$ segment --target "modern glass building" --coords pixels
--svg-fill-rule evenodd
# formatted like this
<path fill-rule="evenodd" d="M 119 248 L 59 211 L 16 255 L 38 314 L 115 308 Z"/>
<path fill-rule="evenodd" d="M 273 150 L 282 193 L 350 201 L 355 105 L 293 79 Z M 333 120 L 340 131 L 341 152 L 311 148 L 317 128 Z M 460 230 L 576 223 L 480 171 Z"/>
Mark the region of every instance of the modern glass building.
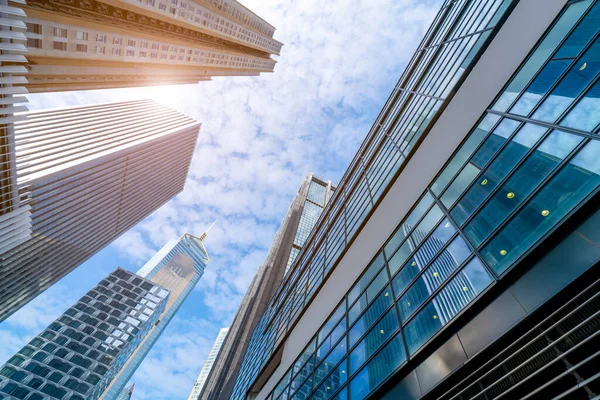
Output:
<path fill-rule="evenodd" d="M 135 385 L 133 383 L 132 385 L 123 389 L 121 393 L 117 398 L 116 400 L 131 400 L 131 398 L 132 398 Z"/>
<path fill-rule="evenodd" d="M 248 289 L 235 316 L 221 350 L 199 394 L 198 399 L 228 399 L 231 395 L 237 374 L 254 328 L 266 310 L 275 290 L 289 272 L 290 267 L 301 250 L 324 208 L 335 189 L 330 182 L 318 178 L 311 173 L 305 177 L 276 234 L 263 265 L 259 269 Z"/>
<path fill-rule="evenodd" d="M 222 328 L 219 332 L 211 349 L 205 361 L 197 379 L 194 384 L 193 388 L 188 397 L 188 400 L 196 400 L 198 397 L 201 391 L 220 351 L 223 343 L 229 331 L 229 328 Z"/>
<path fill-rule="evenodd" d="M 209 261 L 208 253 L 203 242 L 206 232 L 200 238 L 187 234 L 182 235 L 179 239 L 170 241 L 138 271 L 137 275 L 156 283 L 167 289 L 171 293 L 163 310 L 149 332 L 138 345 L 105 391 L 102 397 L 103 400 L 113 400 L 119 395 L 144 359 L 166 328 L 202 276 Z"/>
<path fill-rule="evenodd" d="M 600 209 L 600 125 L 600 0 L 446 0 L 309 237 L 254 330 L 233 390 L 232 399 L 387 399 L 596 398 L 600 393 L 600 318 Z"/>
<path fill-rule="evenodd" d="M 24 399 L 33 400 L 52 399 L 87 400 L 98 399 L 126 363 L 131 355 L 157 322 L 169 299 L 169 291 L 153 282 L 119 268 L 104 279 L 0 368 L 0 398 L 5 399 Z"/>

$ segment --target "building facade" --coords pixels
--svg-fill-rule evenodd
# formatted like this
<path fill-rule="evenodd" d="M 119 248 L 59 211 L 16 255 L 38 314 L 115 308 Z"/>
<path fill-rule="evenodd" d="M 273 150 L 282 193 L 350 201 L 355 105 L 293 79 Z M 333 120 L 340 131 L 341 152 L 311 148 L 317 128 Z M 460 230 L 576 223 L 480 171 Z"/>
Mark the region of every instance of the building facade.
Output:
<path fill-rule="evenodd" d="M 323 181 L 310 173 L 304 180 L 296 196 L 278 230 L 263 265 L 259 269 L 244 297 L 237 311 L 223 346 L 200 394 L 199 399 L 228 399 L 231 395 L 236 376 L 241 364 L 252 333 L 256 325 L 267 308 L 270 300 L 275 290 L 289 270 L 295 258 L 303 247 L 307 238 L 317 222 L 322 211 L 335 189 L 329 181 Z"/>
<path fill-rule="evenodd" d="M 58 399 L 87 400 L 98 399 L 157 321 L 169 299 L 169 291 L 155 283 L 119 268 L 104 279 L 0 368 L 0 390 L 2 397 L 10 400 L 17 399 Z"/>
<path fill-rule="evenodd" d="M 151 259 L 138 271 L 137 275 L 166 288 L 170 294 L 168 301 L 149 332 L 137 346 L 123 365 L 120 370 L 101 396 L 102 400 L 113 400 L 122 392 L 128 382 L 151 349 L 162 334 L 183 303 L 201 278 L 209 261 L 209 256 L 203 243 L 206 233 L 199 238 L 189 234 L 184 234 L 179 239 L 170 241 Z"/>
<path fill-rule="evenodd" d="M 198 397 L 214 364 L 217 357 L 227 334 L 230 328 L 222 328 L 219 332 L 211 349 L 205 361 L 197 379 L 194 384 L 193 388 L 188 397 L 188 400 L 196 400 Z"/>
<path fill-rule="evenodd" d="M 232 399 L 349 399 L 594 398 L 600 393 L 598 348 L 600 279 L 599 193 L 600 177 L 599 105 L 600 71 L 600 2 L 595 0 L 476 0 L 468 1 L 445 1 L 314 229 L 253 332 L 233 389 Z"/>
<path fill-rule="evenodd" d="M 282 44 L 272 38 L 275 28 L 234 0 L 219 1 L 157 0 L 89 1 L 81 4 L 60 0 L 32 0 L 27 2 L 9 1 L 7 10 L 13 13 L 16 22 L 9 23 L 14 32 L 13 43 L 20 45 L 18 51 L 26 51 L 27 79 L 16 83 L 24 86 L 31 92 L 42 92 L 192 83 L 209 79 L 213 76 L 250 76 L 273 71 L 275 62 L 270 55 L 279 54 Z"/>
<path fill-rule="evenodd" d="M 152 101 L 135 101 L 25 113 L 26 119 L 14 123 L 14 151 L 10 154 L 14 160 L 11 177 L 14 185 L 15 212 L 23 213 L 23 226 L 10 231 L 11 226 L 0 219 L 0 225 L 7 236 L 16 238 L 0 255 L 0 320 L 4 319 L 173 197 L 183 189 L 199 130 L 199 122 Z"/>
<path fill-rule="evenodd" d="M 133 383 L 132 385 L 123 389 L 121 393 L 117 398 L 116 400 L 131 400 L 131 398 L 132 398 L 135 385 Z"/>

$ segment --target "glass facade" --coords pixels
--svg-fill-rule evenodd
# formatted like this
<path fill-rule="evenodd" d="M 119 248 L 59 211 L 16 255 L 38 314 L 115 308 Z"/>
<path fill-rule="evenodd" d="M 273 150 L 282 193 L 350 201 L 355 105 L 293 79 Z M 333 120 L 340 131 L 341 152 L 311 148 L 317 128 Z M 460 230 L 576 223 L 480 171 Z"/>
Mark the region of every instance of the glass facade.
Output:
<path fill-rule="evenodd" d="M 322 181 L 315 180 L 311 178 L 306 198 L 304 202 L 301 216 L 285 271 L 286 275 L 294 263 L 295 260 L 317 222 L 327 202 L 331 192 L 330 185 Z"/>
<path fill-rule="evenodd" d="M 311 300 L 317 289 L 339 260 L 348 243 L 352 240 L 393 179 L 402 168 L 442 107 L 449 100 L 464 74 L 468 70 L 493 34 L 497 25 L 514 1 L 508 0 L 446 0 L 385 106 L 317 223 L 315 229 L 296 258 L 293 267 L 276 292 L 269 308 L 256 327 L 234 388 L 232 399 L 242 399 L 264 366 L 295 323 L 301 311 Z"/>
<path fill-rule="evenodd" d="M 117 269 L 84 296 L 0 368 L 0 398 L 38 400 L 47 399 L 78 400 L 98 399 L 157 321 L 169 298 L 169 291 L 156 284 L 124 270 Z"/>
<path fill-rule="evenodd" d="M 170 299 L 159 316 L 159 321 L 152 328 L 146 337 L 136 346 L 135 350 L 128 359 L 126 364 L 119 372 L 110 386 L 106 391 L 104 398 L 111 399 L 118 396 L 175 315 L 183 303 L 201 278 L 209 260 L 208 254 L 201 239 L 185 233 L 178 240 L 174 240 L 165 245 L 160 251 L 139 270 L 136 274 L 169 289 Z"/>
<path fill-rule="evenodd" d="M 378 253 L 271 393 L 268 399 L 363 399 L 412 358 L 463 310 L 499 281 L 545 238 L 582 205 L 598 192 L 600 183 L 600 105 L 598 101 L 600 73 L 600 1 L 585 0 L 569 3 L 435 179 Z M 272 305 L 272 310 L 256 329 L 236 385 L 235 399 L 242 399 L 265 364 L 261 351 L 269 356 L 307 303 L 343 247 L 331 238 L 348 219 L 348 210 L 357 203 L 356 197 L 349 196 L 343 206 L 334 200 L 326 214 L 328 231 L 315 230 L 307 248 L 313 253 L 300 253 L 298 266 L 308 258 L 307 275 L 298 274 L 298 283 L 286 293 L 285 283 Z M 446 23 L 456 28 L 455 21 L 445 21 L 454 6 L 476 7 L 477 1 L 446 3 L 434 23 L 436 28 Z M 496 23 L 508 4 L 503 2 L 487 23 Z M 346 218 L 331 216 L 339 210 L 345 210 Z M 346 193 L 347 187 L 341 184 L 336 196 Z M 466 12 L 472 22 L 481 18 Z M 436 64 L 436 60 L 425 66 L 413 66 L 424 69 Z M 325 240 L 325 250 L 318 246 L 319 240 Z M 321 274 L 314 277 L 309 272 L 315 269 Z M 454 80 L 443 75 L 439 82 Z M 383 164 L 388 165 L 395 163 L 389 159 Z M 360 150 L 368 154 L 368 146 Z"/>

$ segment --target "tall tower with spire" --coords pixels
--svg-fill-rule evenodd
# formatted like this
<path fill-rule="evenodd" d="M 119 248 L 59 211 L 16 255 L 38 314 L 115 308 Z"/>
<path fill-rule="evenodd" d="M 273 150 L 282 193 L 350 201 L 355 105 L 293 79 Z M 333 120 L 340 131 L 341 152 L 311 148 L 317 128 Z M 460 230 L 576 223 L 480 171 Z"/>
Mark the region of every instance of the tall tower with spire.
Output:
<path fill-rule="evenodd" d="M 120 371 L 106 389 L 100 399 L 107 400 L 113 400 L 122 392 L 125 386 L 175 315 L 202 276 L 210 258 L 203 242 L 206 238 L 209 230 L 215 225 L 216 221 L 209 228 L 198 237 L 185 233 L 179 239 L 170 241 L 138 271 L 137 275 L 157 284 L 169 291 L 169 297 L 165 307 L 154 326 L 123 365 Z"/>

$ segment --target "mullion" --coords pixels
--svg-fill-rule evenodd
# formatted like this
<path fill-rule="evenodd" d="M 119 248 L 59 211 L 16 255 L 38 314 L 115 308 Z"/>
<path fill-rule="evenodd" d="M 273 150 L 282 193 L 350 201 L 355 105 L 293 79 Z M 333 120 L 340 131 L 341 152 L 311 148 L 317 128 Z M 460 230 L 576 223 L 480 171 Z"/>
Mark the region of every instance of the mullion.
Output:
<path fill-rule="evenodd" d="M 471 251 L 473 253 L 477 256 L 486 271 L 495 279 L 495 275 L 491 269 L 484 260 L 478 249 L 471 243 L 468 237 L 457 223 L 453 219 L 450 214 L 450 212 L 441 201 L 430 189 L 428 189 L 429 193 L 433 197 L 434 201 L 447 217 L 448 221 L 450 222 L 457 232 L 461 234 L 461 236 Z M 449 239 L 448 243 L 451 241 Z"/>
<path fill-rule="evenodd" d="M 366 291 L 368 288 L 380 274 L 383 268 L 381 268 L 375 272 L 373 277 L 365 284 L 365 288 L 357 295 L 355 300 L 346 308 L 348 312 L 357 302 L 360 298 Z M 353 290 L 356 285 L 365 274 L 368 271 L 365 271 L 350 288 L 345 295 L 346 299 L 349 293 Z M 361 317 L 366 308 L 358 316 L 355 321 Z M 378 292 L 373 298 L 377 297 L 381 292 Z M 366 307 L 370 306 L 370 302 Z M 373 261 L 378 257 L 376 256 Z M 377 254 L 379 255 L 379 251 Z"/>
<path fill-rule="evenodd" d="M 545 133 L 541 137 L 510 170 L 505 177 L 498 182 L 496 187 L 491 191 L 480 205 L 476 207 L 469 217 L 463 222 L 462 227 L 466 227 L 478 214 L 489 202 L 489 201 L 515 173 L 522 164 L 526 162 L 529 157 L 534 153 L 541 144 L 545 140 L 556 130 L 561 130 L 556 128 L 554 129 L 550 129 Z M 469 186 L 469 189 L 477 183 L 485 171 L 483 168 L 479 175 L 477 175 L 477 179 Z M 465 196 L 468 189 L 461 194 L 461 199 Z M 559 168 L 562 166 L 560 162 L 555 168 Z M 458 204 L 458 200 L 452 207 L 453 208 Z M 510 218 L 510 215 L 506 218 Z M 489 162 L 487 166 L 489 167 Z M 578 149 L 579 147 L 574 148 Z"/>
<path fill-rule="evenodd" d="M 390 251 L 391 255 L 386 261 L 388 261 L 392 259 L 400 248 L 403 246 L 406 241 L 411 235 L 415 229 L 422 221 L 433 208 L 436 205 L 434 200 L 427 208 L 422 215 L 414 224 L 409 230 L 406 234 L 404 238 L 396 248 L 392 251 Z M 386 244 L 391 238 L 399 229 L 403 227 L 411 213 L 415 210 L 414 205 L 413 208 L 402 221 L 397 227 L 393 234 L 386 240 Z M 419 203 L 423 196 L 420 196 L 417 203 L 415 206 Z M 385 248 L 385 242 L 383 246 Z"/>
<path fill-rule="evenodd" d="M 584 139 L 559 163 L 554 167 L 553 171 L 546 176 L 531 192 L 529 195 L 524 198 L 520 205 L 519 205 L 510 213 L 507 216 L 495 229 L 490 232 L 485 240 L 484 239 L 477 248 L 479 250 L 483 249 L 497 234 L 502 229 L 507 225 L 522 208 L 526 206 L 531 199 L 552 179 L 562 170 L 564 166 L 568 164 L 583 147 L 589 143 L 590 139 Z"/>
<path fill-rule="evenodd" d="M 526 117 L 533 119 L 532 117 L 535 113 L 545 102 L 555 89 L 561 84 L 568 74 L 572 71 L 576 64 L 580 61 L 583 56 L 595 42 L 600 36 L 600 30 L 593 36 L 590 40 L 580 51 L 579 55 L 571 59 L 572 60 L 568 67 L 565 69 L 552 85 L 546 92 L 538 101 L 536 105 L 530 110 Z M 543 69 L 543 68 L 537 71 L 536 78 Z M 561 47 L 558 47 L 553 54 L 559 51 Z M 549 58 L 546 64 L 547 64 L 554 59 Z M 526 88 L 525 91 L 520 94 L 519 98 L 526 92 Z M 593 8 L 594 7 L 589 7 L 588 12 Z M 508 110 L 510 114 L 511 106 Z M 579 26 L 576 24 L 575 28 Z M 593 78 L 592 81 L 596 79 L 597 78 Z"/>
<path fill-rule="evenodd" d="M 397 300 L 405 294 L 433 263 L 446 249 L 453 240 L 460 236 L 459 232 L 458 231 L 453 234 L 439 251 L 435 253 L 435 254 L 416 275 L 399 294 L 396 300 Z M 411 255 L 408 259 L 415 255 L 417 251 L 421 248 L 421 245 L 427 240 L 426 238 L 419 246 L 415 252 L 411 253 Z M 401 268 L 392 278 L 392 280 L 401 272 L 404 268 Z M 458 268 L 459 270 L 462 264 L 459 264 Z M 471 250 L 472 253 L 472 246 L 469 246 Z M 441 222 L 439 223 L 443 222 L 443 218 Z M 430 236 L 429 235 L 428 240 Z"/>
<path fill-rule="evenodd" d="M 489 109 L 491 110 L 487 110 L 488 113 L 500 116 L 506 118 L 533 124 L 555 130 L 559 130 L 573 135 L 580 136 L 585 138 L 598 139 L 598 135 L 592 133 L 586 132 L 572 128 L 558 125 L 554 123 L 550 123 L 538 120 L 531 119 L 527 117 L 522 116 L 505 112 L 498 111 Z M 600 75 L 596 80 L 596 81 L 600 80 Z"/>
<path fill-rule="evenodd" d="M 518 93 L 510 104 L 504 109 L 508 112 L 516 104 L 532 83 L 538 77 L 540 72 L 545 69 L 548 63 L 553 60 L 553 56 L 560 50 L 566 41 L 587 15 L 593 7 L 591 4 L 588 8 L 573 25 L 546 60 L 538 69 L 537 71 L 528 82 L 524 85 L 522 90 Z M 563 8 L 561 13 L 555 20 L 551 27 L 547 30 L 543 36 L 538 42 L 535 48 L 529 53 L 527 58 L 522 63 L 493 101 L 490 107 L 491 109 L 500 97 L 505 93 L 507 89 L 526 64 L 539 49 L 539 47 L 552 31 L 557 24 L 557 23 L 564 15 L 568 9 L 568 6 Z"/>
<path fill-rule="evenodd" d="M 456 179 L 464 169 L 470 162 L 473 156 L 480 150 L 484 143 L 494 132 L 503 121 L 506 118 L 499 118 L 492 126 L 480 142 L 474 149 L 471 154 L 457 169 L 457 171 L 443 188 L 439 190 L 439 196 L 432 192 L 436 196 L 440 198 L 444 196 L 446 192 L 455 181 Z M 463 146 L 474 133 L 481 123 L 485 120 L 486 116 L 485 114 L 479 119 L 474 128 L 470 130 L 461 144 L 449 159 L 433 181 L 435 183 L 438 178 L 442 175 L 445 170 L 450 164 L 454 158 L 459 153 Z M 429 185 L 430 188 L 433 185 Z"/>
<path fill-rule="evenodd" d="M 443 283 L 429 295 L 427 299 L 407 318 L 405 322 L 401 322 L 403 329 L 419 314 L 421 310 L 427 306 L 437 294 L 447 287 L 448 283 L 466 267 L 473 259 L 478 258 L 473 252 L 455 271 L 453 271 Z M 455 316 L 459 314 L 462 310 L 466 309 L 466 307 L 457 312 Z M 495 282 L 496 280 L 492 274 L 492 282 Z M 455 318 L 453 317 L 448 323 Z M 483 265 L 485 263 L 480 260 Z M 472 302 L 468 303 L 471 304 Z"/>
<path fill-rule="evenodd" d="M 515 129 L 514 131 L 496 151 L 484 165 L 480 168 L 478 173 L 468 185 L 466 189 L 461 193 L 453 203 L 446 207 L 444 203 L 445 208 L 448 209 L 448 215 L 452 218 L 451 212 L 466 195 L 469 190 L 478 183 L 480 178 L 486 173 L 493 162 L 499 157 L 502 152 L 512 141 L 518 134 L 521 129 L 527 124 L 523 121 L 519 121 L 520 123 Z M 534 150 L 545 138 L 551 134 L 552 130 L 547 130 L 532 146 L 518 163 L 520 165 Z M 511 176 L 515 169 L 513 166 L 509 171 L 504 179 L 500 180 L 495 189 L 483 200 L 484 204 L 491 196 L 491 195 L 497 191 L 499 186 L 506 180 L 508 176 Z M 475 213 L 480 209 L 482 205 L 479 205 L 476 209 L 461 226 L 465 226 L 472 218 Z M 478 153 L 476 151 L 469 159 L 468 163 L 471 163 L 472 158 Z M 482 147 L 485 141 L 494 133 L 491 133 L 481 144 Z"/>
<path fill-rule="evenodd" d="M 559 125 L 587 94 L 600 80 L 600 72 L 598 72 L 594 78 L 583 88 L 579 95 L 575 97 L 570 105 L 563 112 L 556 120 L 555 124 L 559 126 L 558 130 L 563 126 Z M 579 131 L 574 129 L 572 130 Z M 597 138 L 597 134 L 595 137 Z"/>

